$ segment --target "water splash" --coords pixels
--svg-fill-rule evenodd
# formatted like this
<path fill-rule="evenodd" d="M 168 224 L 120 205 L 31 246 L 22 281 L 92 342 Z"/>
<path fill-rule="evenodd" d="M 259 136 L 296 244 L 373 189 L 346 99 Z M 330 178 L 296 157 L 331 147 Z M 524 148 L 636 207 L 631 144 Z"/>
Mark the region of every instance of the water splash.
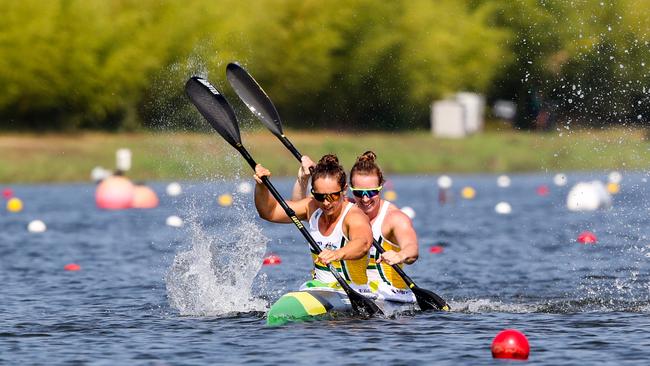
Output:
<path fill-rule="evenodd" d="M 537 311 L 538 306 L 533 304 L 508 304 L 497 300 L 485 299 L 469 299 L 462 301 L 449 301 L 453 312 L 470 313 L 532 313 Z"/>
<path fill-rule="evenodd" d="M 171 306 L 179 311 L 181 315 L 200 316 L 220 316 L 242 312 L 265 311 L 268 306 L 267 302 L 252 295 L 251 290 L 254 281 L 262 265 L 262 260 L 268 240 L 262 233 L 260 228 L 250 220 L 241 215 L 220 227 L 217 233 L 211 233 L 203 227 L 196 217 L 189 219 L 191 246 L 188 250 L 177 253 L 166 277 L 167 295 Z"/>

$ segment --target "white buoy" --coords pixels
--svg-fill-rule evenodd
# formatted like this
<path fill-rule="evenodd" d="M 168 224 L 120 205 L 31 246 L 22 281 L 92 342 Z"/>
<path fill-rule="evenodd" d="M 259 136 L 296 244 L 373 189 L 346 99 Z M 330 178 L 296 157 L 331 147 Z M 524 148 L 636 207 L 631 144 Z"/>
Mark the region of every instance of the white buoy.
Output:
<path fill-rule="evenodd" d="M 252 184 L 250 182 L 244 181 L 239 184 L 237 188 L 237 192 L 243 194 L 247 194 L 252 192 L 253 188 Z"/>
<path fill-rule="evenodd" d="M 167 195 L 172 196 L 177 196 L 181 194 L 182 192 L 182 188 L 180 184 L 176 182 L 172 182 L 167 185 L 166 190 Z"/>
<path fill-rule="evenodd" d="M 589 182 L 580 182 L 571 188 L 567 196 L 567 208 L 572 211 L 593 211 L 598 209 L 611 207 L 612 199 L 604 184 L 599 181 L 593 181 Z"/>
<path fill-rule="evenodd" d="M 567 177 L 566 175 L 562 173 L 559 173 L 554 176 L 553 181 L 556 186 L 565 186 L 567 183 Z"/>
<path fill-rule="evenodd" d="M 443 175 L 438 178 L 437 183 L 440 189 L 450 189 L 453 183 L 452 179 L 448 176 L 447 175 Z"/>
<path fill-rule="evenodd" d="M 173 215 L 166 218 L 166 225 L 173 227 L 180 227 L 183 225 L 183 221 L 180 217 Z"/>
<path fill-rule="evenodd" d="M 406 206 L 400 209 L 405 214 L 411 219 L 414 219 L 416 215 L 416 213 L 414 209 L 408 206 Z"/>
<path fill-rule="evenodd" d="M 510 204 L 506 202 L 499 202 L 495 207 L 495 212 L 502 215 L 509 214 L 512 212 L 512 209 Z"/>
<path fill-rule="evenodd" d="M 97 182 L 101 181 L 112 175 L 112 172 L 100 166 L 97 166 L 92 169 L 90 176 L 92 181 Z"/>
<path fill-rule="evenodd" d="M 505 188 L 509 187 L 511 184 L 511 180 L 509 176 L 505 175 L 500 175 L 497 179 L 497 183 L 498 187 Z"/>
<path fill-rule="evenodd" d="M 617 171 L 612 171 L 608 176 L 608 182 L 611 183 L 620 184 L 622 180 L 622 174 Z"/>
<path fill-rule="evenodd" d="M 44 222 L 40 220 L 33 220 L 28 224 L 27 228 L 29 232 L 34 233 L 40 233 L 44 232 L 48 229 L 47 228 Z"/>
<path fill-rule="evenodd" d="M 132 155 L 131 150 L 127 148 L 121 148 L 116 151 L 116 166 L 117 170 L 124 172 L 129 171 L 131 167 L 131 163 Z"/>

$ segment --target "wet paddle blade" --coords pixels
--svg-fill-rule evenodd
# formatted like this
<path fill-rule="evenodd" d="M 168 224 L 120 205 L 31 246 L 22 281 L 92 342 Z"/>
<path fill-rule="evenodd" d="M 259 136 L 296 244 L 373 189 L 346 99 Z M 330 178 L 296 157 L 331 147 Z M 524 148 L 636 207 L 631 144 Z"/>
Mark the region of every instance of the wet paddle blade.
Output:
<path fill-rule="evenodd" d="M 356 292 L 347 293 L 353 308 L 357 312 L 362 316 L 366 317 L 370 317 L 376 315 L 383 315 L 383 311 L 371 300 L 360 294 Z"/>
<path fill-rule="evenodd" d="M 266 125 L 269 130 L 277 136 L 283 135 L 282 124 L 278 113 L 274 105 L 268 96 L 257 82 L 243 67 L 236 63 L 231 63 L 227 65 L 226 72 L 227 79 L 239 97 L 259 120 Z"/>
<path fill-rule="evenodd" d="M 415 286 L 411 288 L 422 311 L 423 310 L 431 310 L 450 311 L 449 305 L 439 296 L 431 291 Z"/>
<path fill-rule="evenodd" d="M 187 81 L 185 87 L 186 92 L 192 103 L 194 104 L 201 114 L 222 137 L 230 144 L 235 147 L 242 144 L 238 125 L 234 111 L 223 95 L 213 86 L 206 80 L 200 77 L 194 76 Z"/>

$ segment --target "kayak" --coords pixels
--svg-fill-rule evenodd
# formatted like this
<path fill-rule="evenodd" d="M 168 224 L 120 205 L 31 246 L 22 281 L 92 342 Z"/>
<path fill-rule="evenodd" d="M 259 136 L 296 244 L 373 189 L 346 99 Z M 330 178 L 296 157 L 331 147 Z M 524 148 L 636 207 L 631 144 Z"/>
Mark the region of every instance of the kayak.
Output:
<path fill-rule="evenodd" d="M 352 307 L 348 298 L 344 293 L 330 290 L 314 289 L 291 292 L 284 295 L 277 300 L 271 307 L 267 314 L 267 325 L 274 326 L 281 325 L 291 322 L 298 322 L 325 319 L 333 319 L 339 317 L 348 317 L 353 315 Z M 389 301 L 376 301 L 376 303 L 382 310 L 385 316 L 393 316 L 399 314 L 403 314 L 412 313 L 419 310 L 417 303 L 408 303 Z"/>

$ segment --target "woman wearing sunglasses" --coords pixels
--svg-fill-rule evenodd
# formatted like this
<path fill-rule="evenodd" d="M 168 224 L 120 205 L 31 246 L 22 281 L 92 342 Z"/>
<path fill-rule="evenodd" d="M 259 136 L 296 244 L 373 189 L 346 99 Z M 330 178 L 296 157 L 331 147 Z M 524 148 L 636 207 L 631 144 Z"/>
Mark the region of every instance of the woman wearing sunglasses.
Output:
<path fill-rule="evenodd" d="M 324 155 L 314 167 L 311 176 L 312 196 L 287 202 L 300 220 L 309 220 L 309 232 L 323 251 L 318 255 L 312 252 L 314 267 L 312 274 L 313 279 L 304 284 L 301 288 L 326 287 L 338 289 L 338 284 L 326 265 L 331 263 L 354 289 L 361 293 L 370 295 L 367 276 L 368 254 L 372 241 L 372 232 L 368 217 L 355 205 L 346 201 L 344 193 L 347 189 L 346 174 L 335 155 Z M 283 223 L 291 223 L 290 219 L 262 182 L 261 177 L 270 176 L 270 171 L 258 164 L 255 169 L 255 204 L 261 218 L 272 222 Z"/>
<path fill-rule="evenodd" d="M 414 264 L 418 257 L 418 246 L 417 237 L 410 218 L 395 206 L 380 197 L 380 193 L 385 182 L 381 168 L 376 163 L 376 153 L 369 151 L 358 157 L 350 173 L 350 188 L 353 194 L 355 203 L 368 217 L 371 223 L 374 238 L 386 251 L 380 255 L 374 248 L 370 248 L 370 257 L 367 270 L 369 279 L 369 284 L 375 294 L 381 299 L 404 302 L 415 302 L 415 297 L 399 275 L 390 265 Z M 309 173 L 309 166 L 313 164 L 309 158 L 305 156 L 293 192 L 294 199 L 306 193 L 307 177 Z"/>

